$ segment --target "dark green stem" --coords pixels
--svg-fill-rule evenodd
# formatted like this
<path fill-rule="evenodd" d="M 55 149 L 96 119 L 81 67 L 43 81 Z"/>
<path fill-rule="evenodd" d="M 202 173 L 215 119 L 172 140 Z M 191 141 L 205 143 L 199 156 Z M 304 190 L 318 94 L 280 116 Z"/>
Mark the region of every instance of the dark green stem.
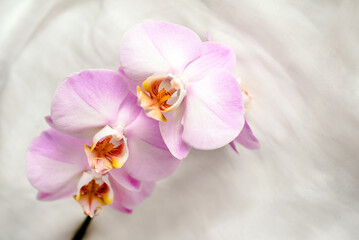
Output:
<path fill-rule="evenodd" d="M 92 219 L 91 217 L 87 216 L 83 223 L 81 225 L 72 239 L 73 240 L 82 240 L 90 223 Z"/>

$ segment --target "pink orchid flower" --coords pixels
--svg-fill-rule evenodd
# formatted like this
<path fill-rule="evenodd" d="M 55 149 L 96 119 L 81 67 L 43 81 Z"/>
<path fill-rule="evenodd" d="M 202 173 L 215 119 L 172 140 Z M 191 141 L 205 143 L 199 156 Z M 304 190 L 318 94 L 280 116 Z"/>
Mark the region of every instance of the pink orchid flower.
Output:
<path fill-rule="evenodd" d="M 167 146 L 173 155 L 181 159 L 187 155 L 191 147 L 207 150 L 221 147 L 232 141 L 240 132 L 244 124 L 244 109 L 239 85 L 231 73 L 235 64 L 235 54 L 229 47 L 212 41 L 202 42 L 196 33 L 182 26 L 165 22 L 158 22 L 149 20 L 135 26 L 125 34 L 120 50 L 121 73 L 127 77 L 131 91 L 136 92 L 139 103 L 149 117 L 159 120 L 161 134 Z"/>
<path fill-rule="evenodd" d="M 85 214 L 91 217 L 97 216 L 101 211 L 103 206 L 108 204 L 115 209 L 125 213 L 131 213 L 133 208 L 138 205 L 150 195 L 155 186 L 154 182 L 142 182 L 133 178 L 122 169 L 115 169 L 103 174 L 99 174 L 90 167 L 88 163 L 86 154 L 83 147 L 86 141 L 62 134 L 53 129 L 44 132 L 32 142 L 27 154 L 27 171 L 28 177 L 32 185 L 39 190 L 38 199 L 43 200 L 55 200 L 73 196 L 81 205 Z"/>
<path fill-rule="evenodd" d="M 85 145 L 84 150 L 87 156 L 89 165 L 98 173 L 103 174 L 113 169 L 123 169 L 123 172 L 136 179 L 146 181 L 155 181 L 168 176 L 178 167 L 181 161 L 173 157 L 167 148 L 161 136 L 158 125 L 155 120 L 148 118 L 137 104 L 137 98 L 129 91 L 126 83 L 121 75 L 115 72 L 107 70 L 87 70 L 71 75 L 57 89 L 51 108 L 51 117 L 46 118 L 50 126 L 62 133 L 86 140 L 92 139 L 92 144 Z"/>

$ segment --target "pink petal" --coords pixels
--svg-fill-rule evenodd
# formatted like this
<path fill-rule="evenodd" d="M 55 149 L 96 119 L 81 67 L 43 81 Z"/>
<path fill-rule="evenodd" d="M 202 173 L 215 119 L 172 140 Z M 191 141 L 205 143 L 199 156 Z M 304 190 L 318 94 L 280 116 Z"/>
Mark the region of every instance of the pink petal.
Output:
<path fill-rule="evenodd" d="M 123 127 L 130 125 L 138 116 L 142 110 L 142 108 L 137 105 L 137 96 L 132 93 L 133 92 L 128 92 L 127 96 L 126 97 L 120 106 L 118 111 L 117 122 L 123 125 Z"/>
<path fill-rule="evenodd" d="M 133 192 L 128 190 L 124 188 L 115 181 L 111 175 L 110 177 L 110 181 L 114 194 L 114 200 L 112 204 L 110 206 L 122 212 L 127 213 L 131 213 L 133 208 L 134 208 L 140 204 L 147 198 L 148 198 L 153 191 L 155 186 L 155 182 L 143 182 L 142 189 L 138 192 Z"/>
<path fill-rule="evenodd" d="M 260 148 L 260 146 L 259 142 L 253 133 L 246 120 L 244 126 L 244 127 L 238 136 L 234 141 L 240 144 L 249 149 L 256 149 Z"/>
<path fill-rule="evenodd" d="M 69 181 L 65 183 L 64 184 L 62 187 L 60 187 L 54 191 L 49 193 L 41 192 L 38 193 L 37 197 L 39 200 L 48 201 L 56 200 L 65 198 L 69 198 L 76 194 L 77 190 L 77 185 L 79 178 L 80 177 L 76 176 Z"/>
<path fill-rule="evenodd" d="M 151 118 L 147 117 L 143 110 L 139 112 L 141 113 L 138 114 L 136 119 L 130 124 L 126 127 L 124 134 L 127 138 L 131 138 L 133 136 L 139 138 L 145 142 L 146 142 L 158 148 L 164 149 L 166 150 L 167 148 L 163 140 L 160 132 L 159 129 L 158 121 L 155 120 Z"/>
<path fill-rule="evenodd" d="M 118 169 L 113 169 L 109 171 L 109 175 L 113 176 L 112 177 L 117 183 L 118 184 L 130 191 L 140 191 L 141 187 L 141 183 L 140 181 L 136 179 L 131 177 L 125 170 L 124 168 L 120 168 Z"/>
<path fill-rule="evenodd" d="M 189 64 L 184 70 L 184 74 L 191 82 L 200 80 L 206 76 L 208 71 L 218 68 L 219 69 L 223 69 L 229 72 L 232 72 L 236 62 L 236 58 L 234 53 L 232 49 L 226 46 L 219 43 L 213 42 L 203 42 L 202 45 L 202 53 L 200 57 Z"/>
<path fill-rule="evenodd" d="M 51 118 L 51 116 L 47 116 L 46 115 L 45 120 L 50 127 L 55 129 L 55 127 Z"/>
<path fill-rule="evenodd" d="M 138 83 L 138 82 L 133 80 L 129 78 L 125 72 L 124 73 L 123 67 L 119 67 L 118 69 L 118 73 L 119 73 L 122 79 L 124 79 L 124 80 L 127 84 L 130 91 L 135 95 L 137 95 L 137 86 L 138 86 L 142 86 L 142 82 L 141 81 L 140 85 Z"/>
<path fill-rule="evenodd" d="M 148 20 L 135 26 L 125 34 L 120 50 L 120 60 L 124 71 L 139 87 L 145 79 L 155 73 L 167 73 L 180 74 L 188 63 L 200 56 L 200 51 L 201 41 L 196 33 L 185 27 L 171 23 Z"/>
<path fill-rule="evenodd" d="M 74 185 L 76 189 L 76 181 L 72 181 L 78 178 L 81 172 L 89 168 L 84 150 L 84 142 L 75 138 L 61 134 L 52 129 L 51 129 L 44 132 L 37 138 L 33 141 L 27 153 L 27 174 L 31 184 L 41 192 L 52 193 L 60 190 L 69 184 Z"/>
<path fill-rule="evenodd" d="M 88 138 L 94 134 L 107 124 L 113 123 L 117 121 L 118 110 L 122 102 L 128 94 L 128 89 L 127 84 L 123 81 L 118 73 L 107 70 L 86 70 L 79 73 L 73 74 L 62 83 L 56 91 L 51 110 L 51 118 L 56 128 L 61 132 L 84 138 Z"/>
<path fill-rule="evenodd" d="M 228 71 L 223 71 L 215 70 L 208 73 L 206 77 L 199 81 L 189 83 L 187 89 L 186 105 L 183 122 L 184 129 L 182 139 L 191 146 L 200 149 L 215 149 L 223 146 L 227 144 L 237 137 L 244 124 L 244 109 L 241 95 L 241 91 L 237 82 L 233 76 Z"/>
<path fill-rule="evenodd" d="M 237 153 L 239 153 L 235 145 L 234 141 L 233 141 L 229 143 L 230 147 Z"/>
<path fill-rule="evenodd" d="M 127 142 L 129 151 L 129 158 L 124 166 L 129 174 L 134 178 L 145 181 L 155 181 L 166 177 L 175 171 L 181 162 L 172 156 L 165 144 L 162 138 L 157 121 L 147 117 L 142 110 L 135 121 L 126 128 L 124 133 L 127 138 Z"/>
<path fill-rule="evenodd" d="M 168 176 L 174 172 L 177 168 L 181 162 L 181 161 L 172 156 L 172 154 L 166 149 L 158 148 L 153 145 L 142 140 L 136 137 L 128 138 L 129 158 L 124 166 L 127 172 L 134 178 L 145 181 L 154 181 L 162 179 Z"/>
<path fill-rule="evenodd" d="M 181 159 L 185 158 L 188 154 L 191 148 L 189 145 L 182 140 L 183 128 L 181 121 L 182 120 L 183 106 L 183 102 L 180 107 L 173 111 L 165 113 L 165 117 L 167 118 L 167 122 L 160 122 L 160 128 L 161 134 L 169 150 L 176 158 Z"/>

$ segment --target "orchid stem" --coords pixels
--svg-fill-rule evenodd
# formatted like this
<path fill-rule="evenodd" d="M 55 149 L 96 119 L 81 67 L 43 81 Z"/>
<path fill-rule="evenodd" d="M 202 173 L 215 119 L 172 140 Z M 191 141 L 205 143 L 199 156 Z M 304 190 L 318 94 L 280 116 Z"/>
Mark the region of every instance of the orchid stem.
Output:
<path fill-rule="evenodd" d="M 72 239 L 73 240 L 82 240 L 90 223 L 92 219 L 91 217 L 87 216 L 83 223 L 81 225 Z"/>

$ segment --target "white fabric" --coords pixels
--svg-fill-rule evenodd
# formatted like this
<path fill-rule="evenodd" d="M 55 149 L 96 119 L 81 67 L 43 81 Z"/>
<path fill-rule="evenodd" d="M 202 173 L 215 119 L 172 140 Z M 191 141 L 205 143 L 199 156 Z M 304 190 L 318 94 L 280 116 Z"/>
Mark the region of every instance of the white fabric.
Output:
<path fill-rule="evenodd" d="M 47 128 L 43 117 L 50 113 L 50 102 L 57 86 L 67 75 L 88 68 L 107 68 L 116 70 L 119 65 L 118 53 L 122 36 L 131 26 L 145 19 L 167 20 L 190 27 L 204 39 L 208 30 L 212 40 L 228 44 L 235 50 L 237 57 L 236 76 L 242 78 L 242 85 L 253 97 L 251 108 L 247 113 L 247 119 L 262 146 L 257 152 L 241 148 L 239 157 L 228 147 L 213 151 L 203 152 L 193 150 L 174 175 L 158 183 L 153 195 L 130 215 L 121 214 L 108 207 L 93 221 L 88 232 L 87 239 L 154 239 L 158 240 L 201 239 L 282 240 L 293 239 L 357 239 L 359 235 L 359 162 L 358 157 L 359 95 L 359 47 L 359 2 L 355 0 L 329 1 L 296 0 L 190 1 L 161 1 L 157 0 L 127 1 L 18 1 L 6 0 L 0 2 L 0 110 L 1 124 L 0 145 L 0 205 L 0 239 L 70 239 L 77 226 L 84 218 L 80 205 L 72 199 L 41 203 L 35 199 L 36 191 L 28 182 L 25 172 L 25 154 L 31 140 Z"/>

